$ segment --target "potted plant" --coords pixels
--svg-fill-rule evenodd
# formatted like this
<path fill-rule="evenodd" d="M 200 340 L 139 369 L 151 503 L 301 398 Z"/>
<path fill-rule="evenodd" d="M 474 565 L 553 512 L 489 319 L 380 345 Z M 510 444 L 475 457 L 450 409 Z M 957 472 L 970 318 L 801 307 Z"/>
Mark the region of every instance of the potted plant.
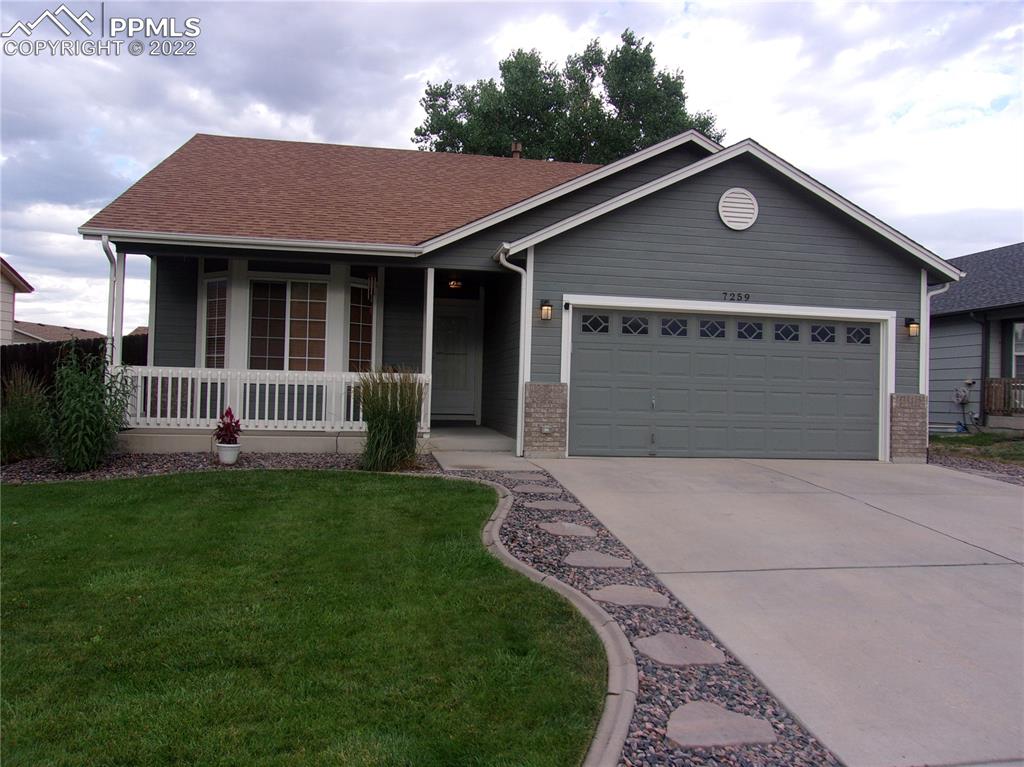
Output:
<path fill-rule="evenodd" d="M 215 440 L 219 462 L 223 465 L 232 465 L 236 463 L 240 452 L 240 446 L 238 439 L 241 430 L 240 421 L 234 415 L 232 410 L 229 406 L 220 418 L 215 433 Z"/>

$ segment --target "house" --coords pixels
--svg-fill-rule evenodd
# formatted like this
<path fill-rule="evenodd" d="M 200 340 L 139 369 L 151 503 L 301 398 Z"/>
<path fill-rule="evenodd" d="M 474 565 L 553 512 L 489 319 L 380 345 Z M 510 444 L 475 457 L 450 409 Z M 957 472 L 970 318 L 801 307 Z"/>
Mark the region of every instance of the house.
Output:
<path fill-rule="evenodd" d="M 127 335 L 131 336 L 148 335 L 148 326 L 137 326 L 137 327 L 127 334 Z"/>
<path fill-rule="evenodd" d="M 125 256 L 148 256 L 151 272 L 150 367 L 132 368 L 136 389 L 128 438 L 135 449 L 202 449 L 224 405 L 240 414 L 251 449 L 346 450 L 360 444 L 359 374 L 383 366 L 415 371 L 428 389 L 420 428 L 451 421 L 475 422 L 516 438 L 516 452 L 530 456 L 598 455 L 764 457 L 924 460 L 927 422 L 927 321 L 930 293 L 961 277 L 959 270 L 750 139 L 725 148 L 692 130 L 605 166 L 203 135 L 193 137 L 79 229 L 84 238 L 98 240 L 112 268 L 111 326 L 115 359 L 121 358 Z"/>
<path fill-rule="evenodd" d="M 934 297 L 932 302 L 929 424 L 932 431 L 952 430 L 959 424 L 1024 429 L 1024 242 L 952 259 L 951 263 L 967 274 L 962 280 Z"/>
<path fill-rule="evenodd" d="M 59 342 L 80 339 L 91 339 L 104 338 L 102 334 L 86 329 L 15 320 L 13 324 L 13 343 L 18 344 L 24 343 Z"/>
<path fill-rule="evenodd" d="M 15 298 L 17 293 L 31 293 L 35 289 L 4 259 L 0 257 L 0 345 L 6 345 L 17 342 L 15 339 L 14 326 Z"/>

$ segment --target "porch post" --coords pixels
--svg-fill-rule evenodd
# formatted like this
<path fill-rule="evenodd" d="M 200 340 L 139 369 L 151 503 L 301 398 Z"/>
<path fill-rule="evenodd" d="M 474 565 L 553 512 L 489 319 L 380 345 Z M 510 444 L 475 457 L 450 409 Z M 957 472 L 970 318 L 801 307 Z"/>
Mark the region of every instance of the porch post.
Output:
<path fill-rule="evenodd" d="M 124 296 L 125 288 L 126 253 L 119 247 L 116 252 L 113 299 L 113 332 L 111 344 L 111 356 L 112 364 L 116 366 L 122 365 Z"/>
<path fill-rule="evenodd" d="M 422 370 L 428 381 L 427 391 L 425 399 L 425 419 L 428 432 L 431 408 L 433 331 L 434 315 L 435 269 L 431 267 L 426 269 L 425 278 L 425 289 L 423 335 L 422 364 Z"/>
<path fill-rule="evenodd" d="M 230 406 L 234 412 L 244 419 L 246 415 L 243 407 L 242 384 L 240 371 L 247 370 L 248 323 L 249 301 L 248 261 L 244 258 L 230 258 L 228 262 L 227 324 L 225 365 L 229 372 L 225 406 Z M 201 296 L 200 300 L 206 299 Z"/>

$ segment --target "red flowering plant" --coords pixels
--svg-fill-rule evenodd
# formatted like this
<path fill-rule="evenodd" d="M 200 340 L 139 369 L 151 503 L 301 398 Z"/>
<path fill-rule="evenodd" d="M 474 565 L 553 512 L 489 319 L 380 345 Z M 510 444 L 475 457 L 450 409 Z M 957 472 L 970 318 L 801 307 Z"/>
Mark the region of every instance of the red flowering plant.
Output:
<path fill-rule="evenodd" d="M 217 444 L 226 445 L 233 445 L 238 443 L 238 437 L 241 432 L 241 427 L 240 420 L 235 417 L 231 408 L 229 406 L 219 419 L 215 433 L 215 437 Z"/>

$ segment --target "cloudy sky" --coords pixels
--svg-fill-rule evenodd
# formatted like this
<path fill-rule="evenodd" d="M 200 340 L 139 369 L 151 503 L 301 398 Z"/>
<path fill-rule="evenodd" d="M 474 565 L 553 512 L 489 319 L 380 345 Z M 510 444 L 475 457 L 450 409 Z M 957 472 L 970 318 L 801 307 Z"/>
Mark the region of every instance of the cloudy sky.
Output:
<path fill-rule="evenodd" d="M 202 30 L 195 58 L 0 56 L 0 204 L 3 213 L 0 251 L 38 290 L 18 299 L 18 318 L 103 330 L 105 326 L 106 262 L 98 244 L 79 239 L 75 228 L 196 132 L 411 148 L 412 130 L 422 119 L 418 100 L 428 79 L 463 81 L 494 76 L 498 60 L 515 48 L 535 48 L 556 62 L 598 37 L 610 48 L 627 25 L 654 42 L 659 65 L 684 70 L 691 109 L 717 112 L 728 144 L 750 136 L 946 258 L 1024 240 L 1024 2 L 954 3 L 741 3 L 398 4 L 300 3 L 127 3 L 106 2 L 107 16 L 199 16 Z M 130 257 L 125 331 L 148 320 L 147 260 Z M 4 2 L 0 15 L 3 30 L 19 19 L 34 20 L 45 4 Z M 69 2 L 72 9 L 99 12 L 99 4 Z"/>

